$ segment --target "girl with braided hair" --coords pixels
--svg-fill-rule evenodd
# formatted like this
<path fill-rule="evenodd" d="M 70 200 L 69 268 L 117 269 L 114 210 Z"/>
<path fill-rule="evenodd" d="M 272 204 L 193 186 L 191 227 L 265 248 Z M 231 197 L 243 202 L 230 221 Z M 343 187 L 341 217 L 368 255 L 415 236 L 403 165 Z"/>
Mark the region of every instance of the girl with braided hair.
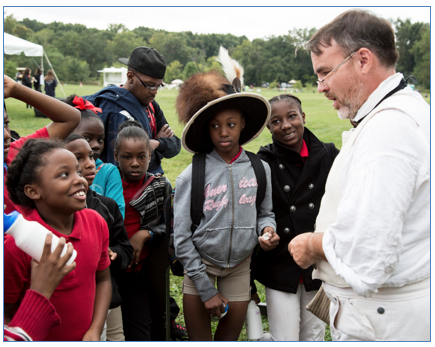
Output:
<path fill-rule="evenodd" d="M 258 156 L 269 164 L 272 172 L 273 208 L 275 215 L 280 243 L 274 250 L 267 252 L 260 250 L 253 260 L 251 267 L 251 277 L 266 286 L 266 295 L 271 339 L 277 341 L 324 340 L 325 323 L 306 310 L 305 307 L 315 295 L 321 284 L 321 280 L 312 280 L 312 266 L 304 271 L 296 264 L 288 251 L 288 244 L 298 234 L 315 231 L 315 224 L 329 171 L 339 151 L 333 143 L 323 143 L 309 130 L 305 126 L 305 114 L 302 110 L 300 99 L 290 94 L 282 94 L 269 100 L 271 107 L 271 116 L 267 126 L 272 136 L 272 143 L 260 148 Z"/>
<path fill-rule="evenodd" d="M 109 237 L 107 223 L 95 210 L 85 209 L 87 182 L 82 176 L 80 167 L 75 156 L 56 141 L 39 139 L 29 139 L 9 167 L 6 184 L 11 201 L 18 206 L 28 221 L 36 221 L 57 236 L 65 238 L 67 242 L 72 244 L 77 253 L 76 268 L 63 279 L 52 295 L 50 299 L 61 319 L 61 324 L 51 330 L 45 340 L 50 341 L 99 341 L 109 306 L 112 292 L 109 266 L 110 262 L 108 255 Z M 7 235 L 4 242 L 5 259 L 4 264 L 4 283 L 5 319 L 7 323 L 13 317 L 14 312 L 31 280 L 31 258 L 17 247 L 14 240 Z"/>
<path fill-rule="evenodd" d="M 120 170 L 126 210 L 124 223 L 130 242 L 134 249 L 133 260 L 125 272 L 119 273 L 117 280 L 122 301 L 121 306 L 125 341 L 145 341 L 156 340 L 164 327 L 163 319 L 165 308 L 165 302 L 164 291 L 160 289 L 165 282 L 165 271 L 168 266 L 167 245 L 163 241 L 166 235 L 166 228 L 163 210 L 163 204 L 167 197 L 171 195 L 172 187 L 166 176 L 156 175 L 148 172 L 152 149 L 149 138 L 146 132 L 138 121 L 128 121 L 120 125 L 114 148 L 114 156 Z"/>
<path fill-rule="evenodd" d="M 68 97 L 64 102 L 80 111 L 81 117 L 80 123 L 73 131 L 73 133 L 83 136 L 89 144 L 93 152 L 96 168 L 96 173 L 93 182 L 89 187 L 98 194 L 115 200 L 123 217 L 125 217 L 125 205 L 124 201 L 121 177 L 119 172 L 116 166 L 110 163 L 104 163 L 100 160 L 100 156 L 104 148 L 105 136 L 105 128 L 103 122 L 96 112 L 102 113 L 101 109 L 96 107 L 88 101 L 74 94 Z"/>

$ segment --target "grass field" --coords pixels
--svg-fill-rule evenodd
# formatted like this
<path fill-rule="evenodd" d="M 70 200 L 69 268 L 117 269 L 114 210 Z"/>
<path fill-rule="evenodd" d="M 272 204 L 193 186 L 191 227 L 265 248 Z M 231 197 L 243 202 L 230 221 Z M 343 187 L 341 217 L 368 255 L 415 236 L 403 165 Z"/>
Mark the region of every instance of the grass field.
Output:
<path fill-rule="evenodd" d="M 322 94 L 318 94 L 315 88 L 305 88 L 304 92 L 295 94 L 302 100 L 302 107 L 306 115 L 306 125 L 322 142 L 332 142 L 341 149 L 341 133 L 351 128 L 349 121 L 340 120 L 332 106 L 332 102 L 326 99 Z M 11 122 L 10 128 L 16 131 L 22 136 L 30 134 L 48 124 L 48 120 L 44 118 L 35 118 L 33 109 L 27 109 L 25 104 L 17 100 L 7 98 L 6 103 L 9 117 Z M 163 90 L 158 93 L 156 100 L 160 105 L 169 123 L 177 136 L 181 137 L 183 126 L 178 123 L 174 104 L 178 92 L 174 90 Z M 191 163 L 191 154 L 182 148 L 180 153 L 177 157 L 167 160 L 163 160 L 162 165 L 166 175 L 174 185 L 176 177 Z M 181 310 L 178 320 L 180 324 L 184 324 L 181 288 L 182 278 L 172 276 L 170 288 L 171 294 L 177 301 Z M 80 96 L 92 94 L 102 88 L 98 86 L 88 86 L 68 85 L 63 87 L 67 96 L 74 93 Z M 262 146 L 271 142 L 271 135 L 266 128 L 261 135 L 254 141 L 245 146 L 245 149 L 255 152 Z M 268 99 L 282 93 L 275 90 L 267 90 L 263 89 L 260 93 Z M 260 297 L 265 302 L 264 287 L 257 283 Z M 239 339 L 243 341 L 247 340 L 246 332 L 244 328 Z M 263 329 L 268 331 L 267 319 L 263 317 Z M 56 91 L 57 96 L 64 96 L 58 87 Z M 330 341 L 329 328 L 324 338 Z M 213 323 L 213 331 L 217 324 Z M 426 99 L 429 103 L 430 95 Z"/>

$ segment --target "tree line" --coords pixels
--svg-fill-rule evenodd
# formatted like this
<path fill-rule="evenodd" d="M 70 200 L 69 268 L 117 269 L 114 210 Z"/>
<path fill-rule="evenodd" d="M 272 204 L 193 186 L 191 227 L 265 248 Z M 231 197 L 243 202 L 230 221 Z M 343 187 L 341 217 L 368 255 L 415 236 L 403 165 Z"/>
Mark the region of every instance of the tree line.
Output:
<path fill-rule="evenodd" d="M 122 24 L 111 24 L 104 31 L 79 24 L 66 24 L 54 21 L 48 24 L 29 19 L 17 20 L 11 14 L 4 17 L 4 31 L 8 33 L 43 46 L 61 81 L 68 82 L 84 82 L 100 80 L 97 70 L 112 66 L 118 67 L 123 66 L 116 59 L 120 57 L 128 57 L 136 46 L 152 46 L 165 56 L 168 65 L 164 81 L 168 83 L 177 78 L 184 80 L 195 72 L 221 68 L 215 59 L 221 45 L 227 48 L 231 56 L 242 63 L 245 71 L 244 76 L 246 85 L 260 86 L 264 81 L 274 85 L 294 79 L 301 82 L 303 86 L 314 85 L 316 80 L 312 67 L 309 53 L 303 49 L 304 43 L 316 32 L 316 28 L 306 29 L 294 29 L 283 35 L 251 40 L 244 36 L 239 37 L 231 34 L 195 34 L 191 32 L 170 32 L 140 26 L 130 31 Z M 412 74 L 418 79 L 420 89 L 430 87 L 430 24 L 398 19 L 393 22 L 396 35 L 396 43 L 400 56 L 396 69 L 407 77 Z M 4 55 L 5 73 L 14 78 L 17 66 L 28 66 L 35 72 L 36 66 L 29 57 Z"/>

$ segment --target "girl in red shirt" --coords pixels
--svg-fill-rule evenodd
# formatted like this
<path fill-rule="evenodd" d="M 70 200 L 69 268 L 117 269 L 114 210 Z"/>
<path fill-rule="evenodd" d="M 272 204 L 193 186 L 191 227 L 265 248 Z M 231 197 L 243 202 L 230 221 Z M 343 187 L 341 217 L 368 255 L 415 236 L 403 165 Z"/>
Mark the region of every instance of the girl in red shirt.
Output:
<path fill-rule="evenodd" d="M 126 341 L 134 341 L 161 340 L 164 335 L 164 325 L 163 318 L 165 307 L 165 271 L 169 264 L 167 256 L 167 247 L 164 241 L 166 230 L 163 211 L 163 203 L 166 197 L 171 194 L 172 188 L 166 177 L 153 175 L 147 172 L 152 152 L 148 135 L 137 121 L 129 121 L 121 125 L 115 144 L 114 156 L 119 165 L 122 181 L 126 209 L 124 222 L 129 238 L 134 250 L 133 260 L 126 272 L 122 274 L 117 281 L 122 299 L 122 314 Z"/>
<path fill-rule="evenodd" d="M 111 282 L 109 269 L 110 261 L 108 255 L 109 234 L 106 222 L 96 211 L 85 209 L 87 182 L 81 175 L 80 167 L 74 155 L 65 149 L 57 142 L 47 140 L 31 139 L 26 142 L 8 170 L 6 185 L 12 202 L 25 211 L 25 219 L 40 223 L 58 237 L 63 237 L 72 244 L 77 252 L 76 268 L 63 279 L 52 295 L 50 299 L 61 319 L 61 325 L 52 329 L 46 339 L 54 341 L 71 341 L 84 340 L 99 341 L 111 298 Z M 5 259 L 4 264 L 4 277 L 5 323 L 9 322 L 20 299 L 20 295 L 26 290 L 30 282 L 31 258 L 17 248 L 13 239 L 7 235 L 4 244 Z"/>

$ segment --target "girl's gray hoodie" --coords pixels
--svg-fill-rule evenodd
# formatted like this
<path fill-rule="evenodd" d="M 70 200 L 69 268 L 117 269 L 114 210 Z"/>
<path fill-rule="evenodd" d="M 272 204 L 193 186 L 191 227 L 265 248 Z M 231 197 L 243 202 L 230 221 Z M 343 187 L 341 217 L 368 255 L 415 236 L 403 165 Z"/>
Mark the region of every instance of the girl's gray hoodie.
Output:
<path fill-rule="evenodd" d="M 213 150 L 206 158 L 205 181 L 204 193 L 205 197 L 203 212 L 204 216 L 196 231 L 192 234 L 191 227 L 192 221 L 190 217 L 192 165 L 188 166 L 176 180 L 176 190 L 174 204 L 174 241 L 176 253 L 188 276 L 194 283 L 203 302 L 207 301 L 218 293 L 205 272 L 206 266 L 202 263 L 201 257 L 223 268 L 236 266 L 251 255 L 264 228 L 269 226 L 276 230 L 276 225 L 272 208 L 272 194 L 270 169 L 267 163 L 263 162 L 266 174 L 267 182 L 265 197 L 260 207 L 260 211 L 256 211 L 257 180 L 250 161 L 244 150 L 232 164 L 228 164 Z"/>

